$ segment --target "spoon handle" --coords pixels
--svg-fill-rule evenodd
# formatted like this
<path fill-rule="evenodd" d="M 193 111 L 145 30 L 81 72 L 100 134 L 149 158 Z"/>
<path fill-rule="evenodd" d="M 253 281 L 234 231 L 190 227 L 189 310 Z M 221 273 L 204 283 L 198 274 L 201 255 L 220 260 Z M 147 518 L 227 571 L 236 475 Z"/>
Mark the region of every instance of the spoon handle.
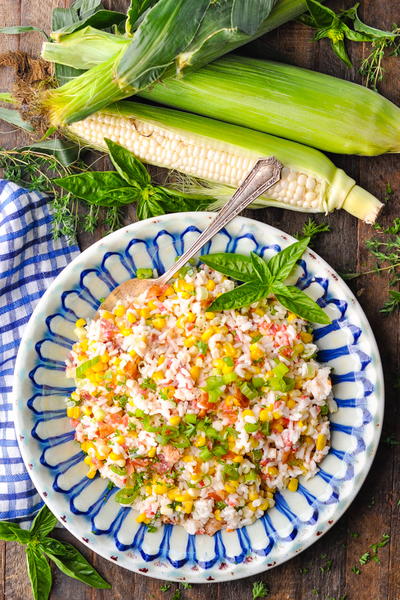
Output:
<path fill-rule="evenodd" d="M 202 233 L 193 244 L 158 280 L 159 284 L 167 283 L 180 268 L 185 264 L 215 235 L 235 217 L 258 197 L 279 181 L 281 177 L 281 172 L 283 165 L 274 157 L 268 157 L 259 159 L 234 194 L 221 209 L 214 219 Z"/>

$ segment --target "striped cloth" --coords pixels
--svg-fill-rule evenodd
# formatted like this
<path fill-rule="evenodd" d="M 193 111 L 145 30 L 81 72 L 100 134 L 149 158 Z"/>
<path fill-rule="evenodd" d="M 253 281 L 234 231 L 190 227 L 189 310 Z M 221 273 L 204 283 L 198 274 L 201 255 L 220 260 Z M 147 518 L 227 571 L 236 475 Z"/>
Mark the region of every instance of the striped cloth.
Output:
<path fill-rule="evenodd" d="M 71 244 L 64 238 L 52 239 L 52 217 L 49 210 L 48 199 L 42 194 L 25 190 L 13 183 L 0 179 L 0 520 L 25 520 L 38 510 L 42 504 L 25 468 L 19 450 L 13 423 L 11 396 L 15 360 L 24 327 L 38 301 L 53 280 L 62 270 L 79 252 L 77 245 Z"/>

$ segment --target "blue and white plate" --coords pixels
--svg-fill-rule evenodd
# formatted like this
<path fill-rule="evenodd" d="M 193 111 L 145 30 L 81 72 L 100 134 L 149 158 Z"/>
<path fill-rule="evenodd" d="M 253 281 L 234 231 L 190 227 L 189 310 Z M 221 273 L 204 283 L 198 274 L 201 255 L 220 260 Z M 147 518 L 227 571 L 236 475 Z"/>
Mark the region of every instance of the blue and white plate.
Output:
<path fill-rule="evenodd" d="M 14 398 L 15 420 L 21 451 L 35 486 L 53 512 L 76 537 L 100 555 L 128 569 L 158 578 L 194 582 L 221 581 L 249 576 L 282 563 L 312 544 L 338 520 L 357 494 L 370 467 L 379 441 L 384 409 L 384 393 L 381 363 L 373 333 L 359 304 L 347 286 L 325 262 L 311 251 L 307 251 L 297 267 L 296 284 L 320 303 L 333 319 L 331 325 L 315 327 L 314 335 L 319 348 L 319 360 L 333 368 L 334 395 L 340 410 L 332 416 L 332 446 L 317 475 L 309 481 L 301 481 L 297 493 L 286 491 L 276 494 L 276 505 L 254 524 L 231 532 L 217 532 L 213 537 L 187 534 L 183 527 L 167 525 L 152 533 L 142 524 L 136 523 L 134 510 L 115 503 L 113 490 L 107 489 L 107 482 L 99 478 L 88 480 L 85 475 L 87 469 L 66 413 L 64 399 L 72 390 L 71 383 L 64 375 L 64 361 L 73 343 L 74 322 L 79 318 L 89 319 L 99 306 L 99 299 L 108 295 L 115 286 L 134 276 L 137 268 L 155 268 L 160 275 L 195 239 L 214 216 L 210 213 L 182 213 L 159 217 L 133 224 L 106 237 L 87 249 L 60 274 L 41 299 L 26 329 L 19 351 L 15 373 Z M 268 257 L 294 241 L 291 237 L 272 227 L 246 218 L 237 218 L 203 249 L 204 253 L 225 251 L 249 254 L 251 250 Z"/>

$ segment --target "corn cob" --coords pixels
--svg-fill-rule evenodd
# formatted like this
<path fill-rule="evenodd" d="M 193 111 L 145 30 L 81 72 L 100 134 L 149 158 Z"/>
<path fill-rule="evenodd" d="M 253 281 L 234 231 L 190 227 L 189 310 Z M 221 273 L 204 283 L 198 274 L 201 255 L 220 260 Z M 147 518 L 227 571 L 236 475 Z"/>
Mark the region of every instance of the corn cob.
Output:
<path fill-rule="evenodd" d="M 243 2 L 243 11 L 249 0 L 221 0 L 217 2 L 206 0 L 159 0 L 148 12 L 127 45 L 121 44 L 114 55 L 59 88 L 47 91 L 38 104 L 53 126 L 64 125 L 81 119 L 117 100 L 130 96 L 159 80 L 184 72 L 197 69 L 225 53 L 254 39 L 302 13 L 306 8 L 306 0 L 259 0 L 253 9 L 259 20 L 255 19 L 257 26 L 248 31 L 240 21 L 232 27 L 232 16 L 235 4 L 238 8 Z M 62 41 L 64 35 L 54 32 L 53 39 Z M 83 46 L 82 55 L 86 52 Z"/>
<path fill-rule="evenodd" d="M 268 191 L 268 197 L 257 200 L 254 207 L 272 205 L 307 212 L 328 212 L 337 208 L 342 208 L 369 223 L 373 223 L 382 205 L 376 198 L 355 184 L 354 180 L 335 167 L 329 159 L 317 150 L 263 133 L 191 114 L 165 108 L 142 105 L 135 102 L 121 102 L 69 126 L 69 133 L 85 143 L 106 151 L 105 137 L 121 144 L 142 160 L 150 164 L 175 170 L 208 182 L 207 195 L 214 195 L 224 200 L 241 182 L 259 157 L 274 155 L 284 164 L 281 181 Z"/>

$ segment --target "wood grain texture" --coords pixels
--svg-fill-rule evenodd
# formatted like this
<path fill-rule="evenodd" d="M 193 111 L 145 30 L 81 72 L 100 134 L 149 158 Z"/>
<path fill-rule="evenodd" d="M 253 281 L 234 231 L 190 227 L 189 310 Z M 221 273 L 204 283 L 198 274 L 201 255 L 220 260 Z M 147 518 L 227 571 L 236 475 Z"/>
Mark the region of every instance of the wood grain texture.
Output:
<path fill-rule="evenodd" d="M 400 448 L 381 444 L 373 466 L 357 498 L 347 512 L 331 530 L 310 548 L 289 562 L 263 574 L 249 579 L 214 585 L 197 585 L 181 594 L 184 600 L 251 600 L 251 583 L 257 579 L 267 582 L 271 590 L 269 597 L 273 600 L 337 600 L 346 594 L 347 600 L 400 600 L 400 572 L 398 566 L 400 551 L 400 487 L 398 481 L 400 462 Z M 392 434 L 400 440 L 398 393 L 393 386 L 395 376 L 400 371 L 399 314 L 383 319 L 378 310 L 386 298 L 387 277 L 369 276 L 352 282 L 351 287 L 358 297 L 375 332 L 385 368 L 386 393 L 386 412 L 383 439 Z M 112 590 L 95 591 L 56 572 L 51 600 L 169 600 L 177 586 L 173 583 L 170 591 L 162 594 L 159 581 L 131 573 L 93 554 L 63 529 L 55 536 L 74 543 L 113 585 Z M 357 69 L 347 70 L 330 51 L 328 42 L 313 43 L 311 31 L 300 24 L 290 24 L 248 46 L 243 52 L 253 56 L 273 58 L 361 82 Z M 329 222 L 334 232 L 320 237 L 314 247 L 338 272 L 348 272 L 374 266 L 364 244 L 371 235 L 371 229 L 342 211 L 317 220 Z M 364 187 L 379 197 L 384 198 L 386 182 L 390 182 L 396 193 L 382 214 L 381 221 L 386 224 L 399 215 L 398 203 L 400 198 L 400 158 L 396 156 L 367 158 L 335 156 L 334 161 L 356 179 Z M 24 600 L 30 598 L 29 582 L 25 573 L 23 549 L 15 543 L 0 546 L 0 597 L 9 600 Z M 33 24 L 47 29 L 52 6 L 66 6 L 69 0 L 0 0 L 0 24 Z M 392 23 L 400 20 L 398 0 L 363 0 L 360 14 L 371 25 L 390 28 Z M 261 211 L 246 211 L 247 215 L 293 233 L 299 230 L 306 219 L 305 215 L 277 209 L 269 209 Z M 385 60 L 386 76 L 381 88 L 382 92 L 393 101 L 399 101 L 400 59 L 394 57 Z M 350 571 L 370 545 L 379 540 L 383 533 L 391 534 L 390 544 L 380 551 L 381 564 L 371 563 L 364 567 L 362 576 Z M 40 48 L 40 36 L 28 35 L 0 37 L 0 51 L 21 49 L 34 53 Z M 0 146 L 13 146 L 22 142 L 22 137 L 3 124 L 0 131 Z M 366 44 L 350 46 L 350 52 L 356 66 L 369 50 Z M 94 235 L 82 234 L 80 240 L 82 250 L 105 233 L 101 227 Z M 0 91 L 8 89 L 13 76 L 8 69 L 0 72 Z M 349 8 L 354 0 L 330 0 L 329 5 L 335 8 Z M 122 10 L 128 5 L 125 0 L 107 0 L 106 6 Z M 135 210 L 129 208 L 124 222 L 132 222 Z M 330 570 L 325 569 L 328 559 L 333 561 Z"/>

